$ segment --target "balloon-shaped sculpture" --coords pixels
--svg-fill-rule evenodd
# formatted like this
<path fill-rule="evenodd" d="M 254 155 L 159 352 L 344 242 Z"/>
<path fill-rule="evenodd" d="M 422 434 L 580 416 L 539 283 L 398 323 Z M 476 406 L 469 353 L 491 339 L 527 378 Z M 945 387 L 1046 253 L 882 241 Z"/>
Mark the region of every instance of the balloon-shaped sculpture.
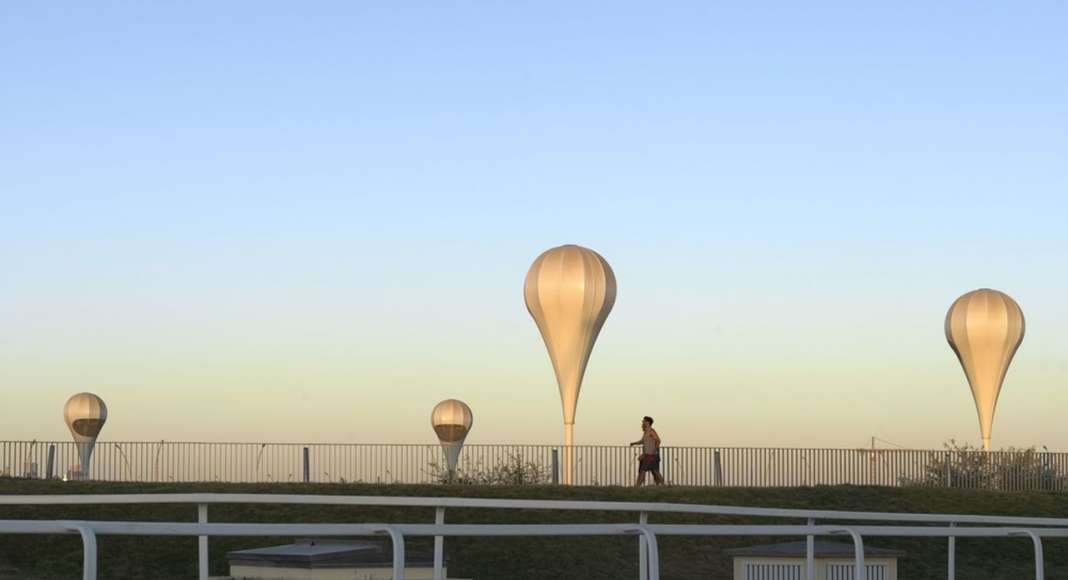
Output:
<path fill-rule="evenodd" d="M 578 396 L 592 348 L 616 298 L 616 281 L 613 271 L 605 259 L 592 250 L 576 245 L 565 245 L 550 249 L 538 256 L 529 269 L 525 282 L 524 295 L 527 308 L 537 325 L 548 351 L 555 373 L 561 398 L 564 424 L 564 440 L 563 483 L 572 484 L 573 464 L 571 449 Z"/>
<path fill-rule="evenodd" d="M 1019 305 L 1009 296 L 999 291 L 983 288 L 964 294 L 953 303 L 946 316 L 945 331 L 948 342 L 956 354 L 964 370 L 976 404 L 982 440 L 983 450 L 989 450 L 991 432 L 997 399 L 1009 366 L 1025 334 L 1025 320 Z"/>
<path fill-rule="evenodd" d="M 469 433 L 473 423 L 473 415 L 469 406 L 460 400 L 448 399 L 437 404 L 432 411 L 431 423 L 444 452 L 450 481 L 454 478 L 459 456 L 465 439 Z"/>
<path fill-rule="evenodd" d="M 75 441 L 79 456 L 79 471 L 73 476 L 77 479 L 88 479 L 90 475 L 90 462 L 96 440 L 107 419 L 107 407 L 101 398 L 92 393 L 82 392 L 69 398 L 64 408 L 64 419 Z"/>

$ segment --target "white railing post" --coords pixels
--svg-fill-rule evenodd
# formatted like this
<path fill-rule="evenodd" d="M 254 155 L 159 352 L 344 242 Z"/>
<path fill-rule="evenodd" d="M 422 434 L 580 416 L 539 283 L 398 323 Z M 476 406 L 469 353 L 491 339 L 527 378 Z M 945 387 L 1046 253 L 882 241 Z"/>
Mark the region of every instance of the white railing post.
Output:
<path fill-rule="evenodd" d="M 1035 580 L 1044 580 L 1044 564 L 1043 547 L 1041 538 L 1038 534 L 1031 530 L 1023 530 L 1012 535 L 1025 535 L 1031 538 L 1034 546 L 1035 568 Z"/>
<path fill-rule="evenodd" d="M 648 557 L 648 580 L 659 580 L 659 559 L 658 544 L 656 536 L 653 532 L 643 525 L 638 528 L 647 547 Z"/>
<path fill-rule="evenodd" d="M 384 526 L 381 531 L 388 534 L 391 538 L 393 559 L 393 569 L 392 580 L 405 580 L 405 570 L 406 560 L 405 555 L 404 536 L 396 530 L 389 526 Z"/>
<path fill-rule="evenodd" d="M 434 539 L 434 561 L 433 580 L 444 580 L 443 565 L 443 536 L 437 535 Z M 445 521 L 445 508 L 438 506 L 435 511 L 435 524 L 442 525 Z"/>
<path fill-rule="evenodd" d="M 955 536 L 949 536 L 947 550 L 948 554 L 947 559 L 947 580 L 955 580 Z M 948 525 L 951 527 L 956 527 L 956 523 L 952 522 Z"/>
<path fill-rule="evenodd" d="M 202 535 L 198 537 L 198 574 L 199 580 L 208 580 L 209 576 L 209 559 L 208 536 Z M 198 504 L 198 523 L 208 523 L 208 504 Z"/>
<path fill-rule="evenodd" d="M 83 542 L 83 580 L 97 580 L 97 545 L 95 532 L 86 525 L 78 524 L 71 524 L 70 529 L 79 533 Z"/>
<path fill-rule="evenodd" d="M 851 528 L 843 527 L 836 531 L 849 534 L 852 537 L 854 545 L 854 579 L 866 579 L 866 573 L 863 538 L 860 534 Z"/>
<path fill-rule="evenodd" d="M 815 559 L 814 536 L 810 534 L 806 536 L 806 573 L 805 580 L 815 580 Z M 811 527 L 815 526 L 816 520 L 810 517 L 807 521 L 807 525 Z"/>
<path fill-rule="evenodd" d="M 646 536 L 644 533 L 639 536 L 639 576 L 640 580 L 648 580 L 648 570 L 647 547 Z M 644 525 L 648 523 L 648 512 L 640 512 L 639 523 L 640 525 Z"/>

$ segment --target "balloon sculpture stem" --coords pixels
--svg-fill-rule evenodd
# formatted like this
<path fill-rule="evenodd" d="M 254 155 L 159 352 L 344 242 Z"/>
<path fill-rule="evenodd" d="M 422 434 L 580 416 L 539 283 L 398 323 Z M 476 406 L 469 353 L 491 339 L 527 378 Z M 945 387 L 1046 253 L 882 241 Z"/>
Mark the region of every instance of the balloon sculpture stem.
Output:
<path fill-rule="evenodd" d="M 990 450 L 990 438 L 983 438 L 982 445 L 984 451 L 989 452 Z"/>
<path fill-rule="evenodd" d="M 562 480 L 565 485 L 572 485 L 574 469 L 573 460 L 573 439 L 574 423 L 565 423 L 564 428 L 564 448 L 563 475 Z"/>

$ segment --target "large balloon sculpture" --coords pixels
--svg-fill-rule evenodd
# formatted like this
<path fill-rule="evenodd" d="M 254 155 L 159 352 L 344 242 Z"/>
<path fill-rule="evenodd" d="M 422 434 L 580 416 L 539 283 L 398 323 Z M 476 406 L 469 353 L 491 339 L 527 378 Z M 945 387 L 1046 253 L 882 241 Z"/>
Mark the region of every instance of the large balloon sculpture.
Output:
<path fill-rule="evenodd" d="M 538 256 L 529 269 L 525 282 L 524 295 L 527 308 L 537 325 L 547 348 L 555 373 L 561 398 L 564 424 L 564 455 L 562 479 L 565 484 L 572 484 L 574 467 L 572 454 L 573 432 L 578 396 L 592 348 L 616 298 L 616 281 L 613 271 L 605 259 L 592 250 L 576 245 L 565 245 L 550 249 Z"/>
<path fill-rule="evenodd" d="M 971 389 L 978 413 L 983 449 L 989 451 L 992 426 L 998 396 L 1009 366 L 1025 334 L 1025 320 L 1019 305 L 1009 296 L 999 291 L 983 288 L 964 294 L 952 304 L 945 318 L 945 331 L 947 339 L 962 365 Z"/>
<path fill-rule="evenodd" d="M 448 399 L 437 404 L 432 411 L 431 420 L 432 426 L 438 437 L 446 458 L 447 469 L 450 483 L 454 478 L 459 456 L 466 438 L 469 433 L 473 423 L 473 414 L 469 406 L 460 400 Z"/>
<path fill-rule="evenodd" d="M 90 462 L 97 438 L 107 419 L 107 408 L 103 400 L 95 394 L 84 392 L 71 396 L 64 406 L 64 419 L 75 441 L 79 456 L 79 469 L 74 476 L 75 479 L 90 479 Z"/>

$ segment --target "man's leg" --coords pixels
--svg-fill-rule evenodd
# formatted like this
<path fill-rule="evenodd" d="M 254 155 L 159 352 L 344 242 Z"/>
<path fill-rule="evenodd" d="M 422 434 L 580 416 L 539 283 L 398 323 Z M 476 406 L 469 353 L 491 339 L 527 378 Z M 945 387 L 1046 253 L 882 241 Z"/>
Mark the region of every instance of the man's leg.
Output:
<path fill-rule="evenodd" d="M 645 483 L 646 475 L 646 471 L 639 470 L 639 471 L 635 485 L 637 487 L 641 487 Z"/>
<path fill-rule="evenodd" d="M 651 473 L 653 474 L 654 481 L 656 485 L 664 485 L 664 479 L 662 475 L 659 470 L 655 470 Z"/>

